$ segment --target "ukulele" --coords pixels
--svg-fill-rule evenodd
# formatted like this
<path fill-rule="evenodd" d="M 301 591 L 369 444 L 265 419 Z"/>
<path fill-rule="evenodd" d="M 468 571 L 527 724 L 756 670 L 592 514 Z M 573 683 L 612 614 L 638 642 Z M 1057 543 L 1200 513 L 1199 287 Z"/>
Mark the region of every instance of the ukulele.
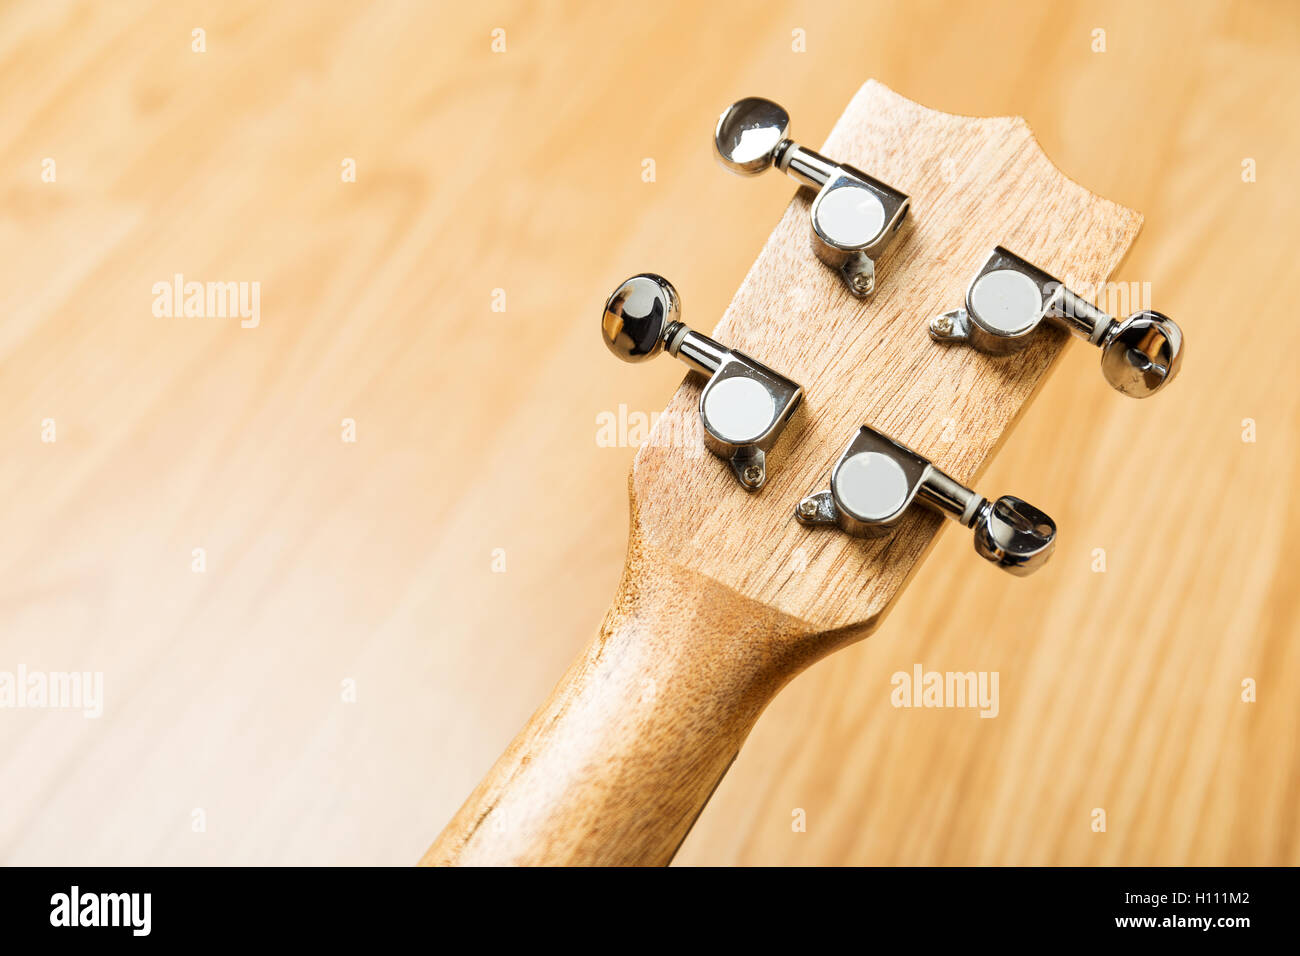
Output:
<path fill-rule="evenodd" d="M 1042 311 L 1060 313 L 1067 288 L 1099 289 L 1121 262 L 1142 224 L 1140 214 L 1088 192 L 1050 163 L 1022 118 L 965 118 L 923 108 L 873 81 L 862 86 L 828 137 L 822 151 L 883 190 L 891 241 L 840 256 L 809 223 L 818 192 L 817 153 L 804 149 L 792 164 L 814 188 L 798 189 L 712 335 L 803 389 L 777 441 L 766 448 L 761 477 L 748 457 L 725 462 L 707 453 L 700 403 L 708 368 L 688 373 L 634 459 L 629 482 L 630 534 L 624 574 L 598 633 L 428 850 L 421 864 L 658 865 L 669 863 L 764 709 L 782 687 L 813 662 L 872 633 L 918 569 L 945 519 L 933 508 L 910 507 L 881 535 L 867 537 L 817 525 L 814 505 L 849 442 L 877 432 L 929 462 L 956 485 L 973 485 L 1075 332 L 1103 348 L 1103 372 L 1114 387 L 1148 394 L 1177 369 L 1178 330 L 1155 312 L 1117 323 L 1077 295 L 1062 321 L 1005 322 L 1005 304 L 1030 293 L 1009 280 L 988 303 L 971 300 L 972 280 L 1009 261 L 1039 285 Z M 971 555 L 972 574 L 999 573 Z"/>

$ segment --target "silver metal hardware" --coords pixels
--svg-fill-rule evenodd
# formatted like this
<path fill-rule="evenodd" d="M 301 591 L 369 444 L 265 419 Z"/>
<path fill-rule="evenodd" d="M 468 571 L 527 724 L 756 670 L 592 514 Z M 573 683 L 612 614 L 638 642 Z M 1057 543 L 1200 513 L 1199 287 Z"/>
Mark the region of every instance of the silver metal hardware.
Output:
<path fill-rule="evenodd" d="M 635 364 L 666 351 L 709 378 L 700 395 L 699 410 L 708 449 L 728 461 L 740 484 L 749 491 L 759 490 L 766 482 L 766 457 L 802 398 L 801 386 L 741 352 L 729 350 L 711 338 L 694 331 L 680 321 L 680 300 L 674 287 L 666 279 L 654 274 L 639 274 L 622 283 L 609 298 L 601 320 L 605 344 L 618 358 Z"/>
<path fill-rule="evenodd" d="M 1102 349 L 1101 367 L 1106 380 L 1121 393 L 1136 398 L 1149 397 L 1173 379 L 1180 368 L 1183 336 L 1176 322 L 1161 313 L 1146 309 L 1119 321 L 1066 288 L 1060 281 L 1000 245 L 993 251 L 968 288 L 964 307 L 932 318 L 928 326 L 931 337 L 938 342 L 964 342 L 989 354 L 1005 354 L 1023 349 L 1043 320 L 1050 320 Z"/>
<path fill-rule="evenodd" d="M 754 176 L 775 165 L 800 183 L 818 190 L 811 209 L 813 250 L 822 261 L 839 271 L 850 291 L 858 297 L 869 297 L 876 288 L 875 263 L 901 226 L 909 208 L 909 196 L 850 166 L 836 163 L 788 139 L 789 115 L 780 105 L 763 98 L 746 98 L 735 103 L 722 114 L 715 129 L 714 149 L 723 166 L 741 176 Z"/>
<path fill-rule="evenodd" d="M 853 536 L 875 537 L 888 535 L 915 501 L 946 514 L 974 530 L 975 549 L 981 556 L 1012 574 L 1024 577 L 1044 564 L 1054 549 L 1056 526 L 1050 517 L 1018 498 L 1004 495 L 992 503 L 958 482 L 922 456 L 865 424 L 847 447 L 832 471 L 830 489 L 804 497 L 795 508 L 795 518 L 803 525 L 835 525 Z"/>

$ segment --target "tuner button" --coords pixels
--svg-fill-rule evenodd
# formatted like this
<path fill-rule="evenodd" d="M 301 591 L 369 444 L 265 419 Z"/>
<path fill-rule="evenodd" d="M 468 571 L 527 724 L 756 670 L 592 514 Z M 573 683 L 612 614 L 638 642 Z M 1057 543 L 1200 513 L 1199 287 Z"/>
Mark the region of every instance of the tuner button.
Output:
<path fill-rule="evenodd" d="M 1012 496 L 1004 496 L 985 508 L 975 521 L 975 548 L 980 555 L 1010 573 L 1020 576 L 1028 575 L 1046 563 L 1054 549 L 1056 526 L 1050 517 L 1022 500 Z"/>
<path fill-rule="evenodd" d="M 832 493 L 837 506 L 859 522 L 884 523 L 896 518 L 909 505 L 913 492 L 912 483 L 899 461 L 887 454 L 877 451 L 862 451 L 843 459 L 835 470 L 832 479 Z"/>
<path fill-rule="evenodd" d="M 886 225 L 887 217 L 884 205 L 872 190 L 864 184 L 847 177 L 842 178 L 828 185 L 818 194 L 811 212 L 813 225 L 817 235 L 833 246 L 845 250 L 863 248 L 878 240 Z"/>
<path fill-rule="evenodd" d="M 734 445 L 743 445 L 755 442 L 770 428 L 778 412 L 778 397 L 761 381 L 743 374 L 713 377 L 701 395 L 700 408 L 709 429 L 721 440 Z"/>
<path fill-rule="evenodd" d="M 1175 377 L 1181 364 L 1182 332 L 1173 320 L 1159 312 L 1143 311 L 1131 316 L 1108 331 L 1102 343 L 1102 371 L 1108 382 L 1120 392 L 1130 397 L 1143 398 L 1152 395 Z"/>
<path fill-rule="evenodd" d="M 679 321 L 680 302 L 676 289 L 665 279 L 655 274 L 641 274 L 624 281 L 608 299 L 602 318 L 603 338 L 610 351 L 623 360 L 632 363 L 640 362 L 659 354 L 665 346 L 665 334 Z"/>
<path fill-rule="evenodd" d="M 784 108 L 767 99 L 752 97 L 737 101 L 720 116 L 715 132 L 715 152 L 722 164 L 731 171 L 739 175 L 754 176 L 770 168 L 774 162 L 777 149 L 787 138 L 790 122 L 789 115 Z"/>

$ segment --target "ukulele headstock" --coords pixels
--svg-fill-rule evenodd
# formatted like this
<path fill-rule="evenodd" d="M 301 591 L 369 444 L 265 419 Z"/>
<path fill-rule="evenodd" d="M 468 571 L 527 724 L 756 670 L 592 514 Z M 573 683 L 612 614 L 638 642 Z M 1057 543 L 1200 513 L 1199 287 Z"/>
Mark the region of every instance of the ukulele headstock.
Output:
<path fill-rule="evenodd" d="M 959 482 L 973 484 L 1069 339 L 1065 329 L 1045 329 L 1011 357 L 937 345 L 930 337 L 928 321 L 963 300 L 970 280 L 996 247 L 1003 246 L 1072 285 L 1098 288 L 1121 262 L 1141 226 L 1140 214 L 1088 192 L 1055 168 L 1020 118 L 967 118 L 929 110 L 872 81 L 861 88 L 827 138 L 822 152 L 906 193 L 912 211 L 881 256 L 872 298 L 860 298 L 816 250 L 808 229 L 814 189 L 798 188 L 720 322 L 689 312 L 690 289 L 683 290 L 685 322 L 802 385 L 802 401 L 767 458 L 766 484 L 748 492 L 724 464 L 706 452 L 698 408 L 703 377 L 688 374 L 634 460 L 630 482 L 632 529 L 628 560 L 634 574 L 650 574 L 666 563 L 792 619 L 810 634 L 838 631 L 845 641 L 867 634 L 901 591 L 942 525 L 938 513 L 911 508 L 887 537 L 863 538 L 808 527 L 795 520 L 794 505 L 826 484 L 832 467 L 861 425 L 871 425 L 920 453 Z M 972 555 L 971 574 L 994 574 Z M 983 489 L 991 501 L 1011 489 Z"/>

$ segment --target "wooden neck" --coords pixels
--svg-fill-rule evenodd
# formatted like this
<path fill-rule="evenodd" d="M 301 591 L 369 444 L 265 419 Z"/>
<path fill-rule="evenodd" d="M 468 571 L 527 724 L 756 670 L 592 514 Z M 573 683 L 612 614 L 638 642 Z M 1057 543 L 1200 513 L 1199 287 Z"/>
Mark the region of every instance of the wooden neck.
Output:
<path fill-rule="evenodd" d="M 426 865 L 661 865 L 669 862 L 730 765 L 764 707 L 793 675 L 826 651 L 806 625 L 644 550 L 634 530 L 626 571 L 600 631 L 420 861 Z"/>

